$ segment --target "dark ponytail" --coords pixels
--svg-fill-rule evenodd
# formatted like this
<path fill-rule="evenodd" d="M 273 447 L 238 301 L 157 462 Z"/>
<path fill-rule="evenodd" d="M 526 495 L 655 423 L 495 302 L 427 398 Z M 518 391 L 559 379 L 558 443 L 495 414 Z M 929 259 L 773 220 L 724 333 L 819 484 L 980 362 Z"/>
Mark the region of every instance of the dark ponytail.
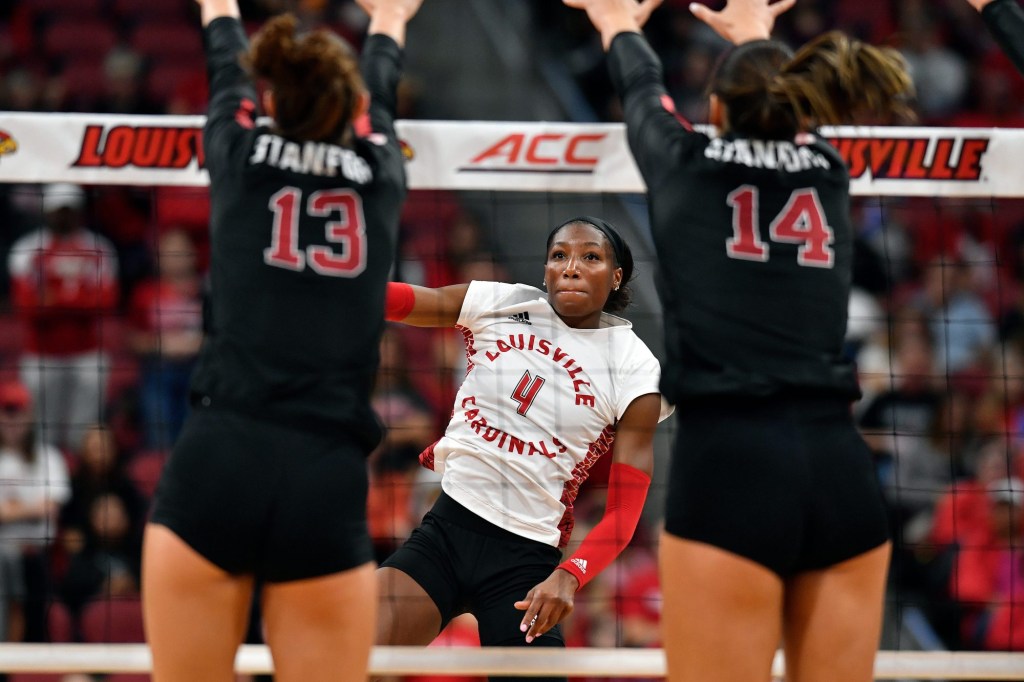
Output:
<path fill-rule="evenodd" d="M 292 14 L 282 14 L 268 21 L 254 37 L 246 61 L 255 76 L 266 79 L 272 90 L 276 110 L 275 123 L 282 135 L 291 139 L 336 142 L 342 141 L 354 117 L 359 99 L 365 88 L 359 70 L 355 53 L 343 40 L 325 29 L 296 36 L 297 20 Z"/>
<path fill-rule="evenodd" d="M 742 135 L 767 139 L 790 139 L 798 132 L 809 127 L 850 123 L 884 123 L 896 119 L 908 120 L 914 117 L 909 101 L 913 94 L 913 85 L 901 55 L 893 49 L 875 47 L 853 39 L 838 31 L 833 31 L 820 36 L 792 54 L 784 44 L 767 40 L 744 43 L 727 54 L 716 74 L 711 91 L 727 106 L 729 128 Z"/>

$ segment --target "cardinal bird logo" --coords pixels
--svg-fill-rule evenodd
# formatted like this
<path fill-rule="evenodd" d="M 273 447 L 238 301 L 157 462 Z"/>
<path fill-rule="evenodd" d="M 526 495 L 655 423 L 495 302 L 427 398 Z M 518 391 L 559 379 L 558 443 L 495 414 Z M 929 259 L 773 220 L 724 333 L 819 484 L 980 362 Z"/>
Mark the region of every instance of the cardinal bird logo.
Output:
<path fill-rule="evenodd" d="M 412 147 L 404 140 L 400 139 L 399 142 L 401 151 L 405 161 L 412 161 L 415 157 L 415 153 Z"/>
<path fill-rule="evenodd" d="M 0 156 L 16 153 L 18 148 L 18 144 L 15 138 L 7 132 L 3 130 L 0 130 Z"/>

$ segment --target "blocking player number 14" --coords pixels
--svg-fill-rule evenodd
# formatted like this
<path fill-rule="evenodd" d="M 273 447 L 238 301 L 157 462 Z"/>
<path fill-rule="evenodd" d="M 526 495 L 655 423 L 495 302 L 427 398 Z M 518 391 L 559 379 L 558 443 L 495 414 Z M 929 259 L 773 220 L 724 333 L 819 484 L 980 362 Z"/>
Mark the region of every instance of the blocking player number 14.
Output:
<path fill-rule="evenodd" d="M 769 236 L 773 242 L 799 244 L 796 261 L 803 267 L 832 268 L 834 264 L 834 250 L 830 247 L 834 239 L 834 232 L 828 224 L 815 188 L 802 188 L 793 191 L 786 204 L 769 225 Z M 732 224 L 733 234 L 726 242 L 726 250 L 729 258 L 765 262 L 769 261 L 770 245 L 761 239 L 758 221 L 759 192 L 757 187 L 750 185 L 741 185 L 727 196 L 726 203 L 733 209 Z"/>

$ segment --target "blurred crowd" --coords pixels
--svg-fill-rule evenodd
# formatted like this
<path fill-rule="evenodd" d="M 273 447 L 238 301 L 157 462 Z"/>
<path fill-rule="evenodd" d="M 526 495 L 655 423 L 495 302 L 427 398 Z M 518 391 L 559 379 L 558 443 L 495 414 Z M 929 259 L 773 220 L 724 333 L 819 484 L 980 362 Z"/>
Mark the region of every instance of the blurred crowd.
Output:
<path fill-rule="evenodd" d="M 140 533 L 161 466 L 188 410 L 188 379 L 202 341 L 204 280 L 208 260 L 205 189 L 2 185 L 0 189 L 0 482 L 0 639 L 15 641 L 140 641 L 137 606 Z M 865 396 L 855 407 L 888 502 L 896 545 L 891 582 L 894 599 L 921 607 L 944 644 L 953 649 L 1024 650 L 1024 200 L 872 198 L 855 199 L 856 261 L 847 354 L 857 362 Z M 202 114 L 205 98 L 204 72 L 192 0 L 33 0 L 0 6 L 0 110 Z M 964 0 L 803 0 L 779 22 L 779 33 L 795 45 L 833 26 L 900 49 L 910 63 L 919 94 L 916 109 L 924 125 L 1024 126 L 1024 86 Z M 437 479 L 418 465 L 417 454 L 441 434 L 466 365 L 459 333 L 395 326 L 385 333 L 373 403 L 388 433 L 371 460 L 370 525 L 379 559 L 406 537 L 437 494 Z M 484 218 L 465 209 L 455 193 L 418 191 L 405 205 L 396 279 L 429 286 L 509 278 Z M 655 513 L 620 560 L 581 594 L 566 639 L 583 646 L 659 646 L 659 592 L 655 558 Z M 648 27 L 679 111 L 698 123 L 706 120 L 704 85 L 723 45 L 676 0 L 667 0 Z M 549 0 L 535 0 L 536 20 L 600 119 L 620 119 L 598 42 L 585 18 Z M 357 43 L 365 20 L 351 1 L 252 1 L 242 8 L 251 25 L 288 6 L 310 24 L 328 24 Z M 578 537 L 599 517 L 603 507 L 600 465 L 577 503 Z M 446 642 L 473 642 L 472 625 L 458 620 Z"/>

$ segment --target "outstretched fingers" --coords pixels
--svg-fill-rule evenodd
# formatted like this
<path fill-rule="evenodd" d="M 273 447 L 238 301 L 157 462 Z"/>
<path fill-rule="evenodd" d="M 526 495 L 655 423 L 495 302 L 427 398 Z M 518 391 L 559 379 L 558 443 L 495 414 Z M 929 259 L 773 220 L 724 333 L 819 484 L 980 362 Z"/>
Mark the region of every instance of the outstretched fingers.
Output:
<path fill-rule="evenodd" d="M 779 16 L 790 9 L 796 4 L 796 0 L 780 0 L 769 6 L 769 8 L 772 13 L 773 19 Z"/>
<path fill-rule="evenodd" d="M 662 4 L 663 0 L 641 0 L 637 6 L 634 16 L 639 26 L 643 27 L 646 23 L 654 10 Z"/>
<path fill-rule="evenodd" d="M 690 12 L 727 40 L 735 44 L 761 39 L 769 39 L 776 17 L 789 9 L 795 4 L 795 0 L 780 0 L 776 3 L 769 0 L 729 0 L 722 10 L 714 11 L 702 4 L 695 2 L 689 5 Z"/>

